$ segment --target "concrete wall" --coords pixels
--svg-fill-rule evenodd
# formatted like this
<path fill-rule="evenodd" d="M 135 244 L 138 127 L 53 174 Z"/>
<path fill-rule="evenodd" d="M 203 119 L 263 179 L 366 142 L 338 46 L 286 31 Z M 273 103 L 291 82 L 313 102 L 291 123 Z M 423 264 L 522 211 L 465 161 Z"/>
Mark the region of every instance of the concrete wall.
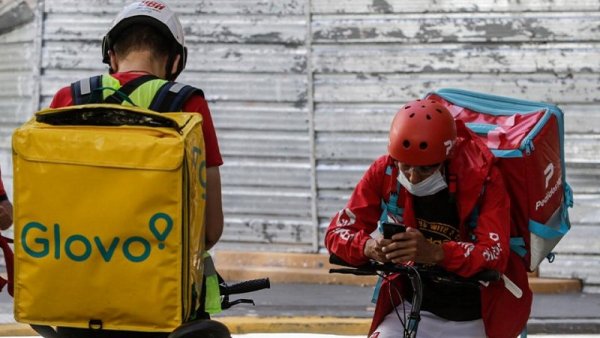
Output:
<path fill-rule="evenodd" d="M 556 103 L 566 112 L 568 178 L 574 189 L 576 205 L 572 212 L 573 229 L 559 245 L 555 264 L 542 264 L 541 275 L 584 278 L 587 291 L 600 292 L 600 245 L 594 235 L 599 234 L 600 174 L 599 159 L 600 104 L 596 93 L 600 85 L 600 1 L 512 0 L 449 1 L 351 0 L 218 0 L 174 0 L 169 2 L 181 15 L 190 56 L 188 66 L 179 80 L 201 87 L 209 99 L 225 163 L 222 169 L 226 231 L 220 247 L 259 250 L 313 252 L 322 250 L 322 233 L 330 217 L 343 205 L 369 162 L 385 152 L 386 134 L 391 117 L 402 104 L 437 88 L 455 87 Z M 57 89 L 75 80 L 107 70 L 100 62 L 100 38 L 125 1 L 45 0 L 34 21 L 0 35 L 0 157 L 5 183 L 10 186 L 10 133 L 21 122 L 30 117 L 34 107 L 46 106 Z M 36 12 L 36 1 L 25 2 Z M 1 7 L 12 0 L 0 0 Z"/>

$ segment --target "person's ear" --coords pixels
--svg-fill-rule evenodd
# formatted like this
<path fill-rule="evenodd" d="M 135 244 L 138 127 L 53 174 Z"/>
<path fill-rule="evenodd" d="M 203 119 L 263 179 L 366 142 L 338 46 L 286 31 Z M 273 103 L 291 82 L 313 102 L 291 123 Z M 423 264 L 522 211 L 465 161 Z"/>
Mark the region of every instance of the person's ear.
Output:
<path fill-rule="evenodd" d="M 118 72 L 118 60 L 113 50 L 109 50 L 108 53 L 110 61 L 110 67 L 113 72 Z"/>

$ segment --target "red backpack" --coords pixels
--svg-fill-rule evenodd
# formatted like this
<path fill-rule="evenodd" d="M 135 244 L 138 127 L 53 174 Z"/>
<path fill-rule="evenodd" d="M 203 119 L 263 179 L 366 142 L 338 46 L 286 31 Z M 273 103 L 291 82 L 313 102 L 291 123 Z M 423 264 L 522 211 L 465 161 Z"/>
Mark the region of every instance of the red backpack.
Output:
<path fill-rule="evenodd" d="M 534 271 L 546 257 L 552 262 L 553 256 L 552 250 L 570 229 L 568 210 L 573 204 L 572 192 L 565 178 L 563 113 L 557 106 L 545 103 L 528 101 L 456 89 L 442 89 L 426 95 L 428 99 L 435 99 L 443 103 L 456 119 L 460 119 L 485 142 L 497 159 L 501 171 L 511 200 L 511 249 L 524 258 L 528 271 Z"/>

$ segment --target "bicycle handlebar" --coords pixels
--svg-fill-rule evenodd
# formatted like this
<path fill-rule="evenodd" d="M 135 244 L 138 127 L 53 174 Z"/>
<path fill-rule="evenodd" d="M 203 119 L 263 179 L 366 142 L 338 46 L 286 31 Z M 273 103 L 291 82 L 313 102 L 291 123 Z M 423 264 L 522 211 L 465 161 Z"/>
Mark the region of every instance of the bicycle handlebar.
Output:
<path fill-rule="evenodd" d="M 210 320 L 210 315 L 202 308 L 196 319 L 185 323 L 176 328 L 168 337 L 169 338 L 215 337 L 227 337 L 231 338 L 230 332 L 226 326 L 219 322 L 214 320 Z M 221 297 L 221 309 L 225 310 L 239 304 L 246 303 L 254 305 L 253 299 L 238 299 L 230 301 L 229 298 L 230 295 L 253 292 L 258 290 L 270 288 L 270 282 L 268 278 L 248 280 L 228 285 L 219 274 L 218 276 L 219 282 L 219 289 Z"/>
<path fill-rule="evenodd" d="M 263 278 L 259 279 L 256 279 L 244 281 L 237 283 L 229 285 L 224 283 L 220 284 L 220 291 L 221 295 L 229 295 L 247 293 L 257 291 L 263 289 L 270 288 L 270 282 L 268 278 Z"/>
<path fill-rule="evenodd" d="M 350 268 L 330 269 L 330 273 L 336 273 L 362 275 L 376 275 L 380 272 L 407 274 L 409 275 L 415 272 L 415 271 L 422 275 L 426 275 L 439 281 L 451 283 L 472 283 L 496 281 L 501 279 L 501 274 L 494 270 L 483 270 L 470 277 L 463 277 L 453 273 L 434 267 L 399 265 L 388 263 L 383 263 L 372 261 L 360 266 L 355 266 L 348 263 L 343 260 L 338 256 L 331 254 L 329 260 L 330 264 L 345 266 Z"/>
<path fill-rule="evenodd" d="M 251 299 L 239 299 L 231 301 L 229 300 L 229 296 L 235 294 L 247 293 L 257 291 L 263 289 L 270 288 L 270 282 L 268 278 L 262 278 L 260 279 L 256 279 L 244 281 L 237 283 L 229 285 L 224 282 L 220 283 L 219 287 L 220 293 L 222 297 L 221 302 L 221 309 L 227 309 L 235 305 L 242 303 L 248 303 L 254 305 L 254 301 Z"/>

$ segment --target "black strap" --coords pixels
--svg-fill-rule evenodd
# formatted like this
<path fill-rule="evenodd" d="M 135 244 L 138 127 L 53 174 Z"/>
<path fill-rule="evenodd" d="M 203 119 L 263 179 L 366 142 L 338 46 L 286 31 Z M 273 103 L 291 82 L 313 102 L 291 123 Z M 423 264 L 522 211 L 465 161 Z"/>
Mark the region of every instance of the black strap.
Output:
<path fill-rule="evenodd" d="M 109 96 L 104 100 L 105 103 L 109 103 L 122 104 L 126 97 L 127 97 L 136 89 L 140 86 L 149 81 L 157 79 L 157 77 L 153 75 L 144 75 L 139 77 L 128 82 L 117 90 L 116 92 Z"/>
<path fill-rule="evenodd" d="M 149 107 L 148 106 L 149 109 L 154 111 L 161 112 L 161 107 L 163 104 L 165 100 L 165 98 L 170 91 L 170 89 L 174 84 L 176 82 L 165 82 L 158 90 L 155 94 L 153 99 Z"/>
<path fill-rule="evenodd" d="M 204 94 L 201 90 L 191 86 L 185 85 L 179 92 L 173 100 L 170 106 L 169 111 L 177 112 L 182 110 L 185 102 L 194 94 L 197 93 L 204 99 Z"/>
<path fill-rule="evenodd" d="M 149 109 L 159 112 L 177 112 L 182 110 L 184 105 L 191 96 L 195 94 L 199 95 L 204 98 L 204 94 L 202 90 L 191 86 L 182 84 L 175 82 L 167 82 L 160 88 L 154 97 Z"/>
<path fill-rule="evenodd" d="M 75 82 L 71 83 L 71 92 L 74 105 L 78 105 L 90 103 L 98 103 L 102 102 L 102 96 L 100 92 L 99 94 L 97 89 L 101 87 L 102 77 L 103 76 L 99 75 L 80 80 Z"/>
<path fill-rule="evenodd" d="M 60 338 L 60 337 L 56 331 L 51 326 L 41 325 L 37 325 L 31 324 L 32 329 L 45 338 Z"/>

